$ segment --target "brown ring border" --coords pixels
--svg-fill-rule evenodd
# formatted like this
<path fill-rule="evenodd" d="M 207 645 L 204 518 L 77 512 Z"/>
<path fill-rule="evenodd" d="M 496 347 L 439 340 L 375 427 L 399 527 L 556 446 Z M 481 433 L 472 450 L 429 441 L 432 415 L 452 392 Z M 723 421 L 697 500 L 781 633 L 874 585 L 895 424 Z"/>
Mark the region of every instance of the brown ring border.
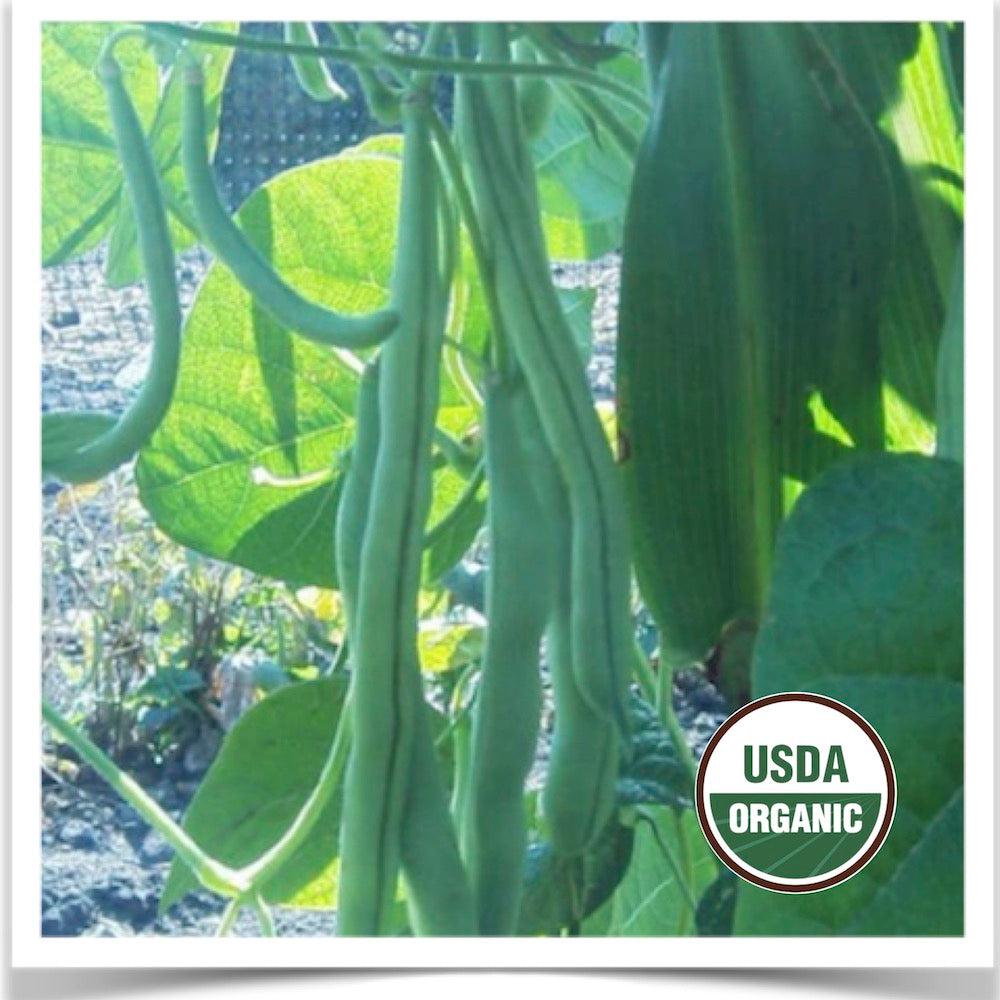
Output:
<path fill-rule="evenodd" d="M 871 725 L 858 713 L 846 705 L 830 697 L 809 692 L 785 692 L 760 698 L 744 706 L 731 715 L 718 729 L 708 743 L 699 764 L 696 785 L 696 809 L 702 830 L 714 853 L 734 873 L 745 880 L 768 890 L 783 893 L 800 893 L 820 891 L 845 881 L 866 866 L 884 843 L 893 822 L 896 808 L 896 779 L 893 764 L 883 741 Z M 837 710 L 857 724 L 870 739 L 882 759 L 887 781 L 887 807 L 881 828 L 869 848 L 851 867 L 834 877 L 812 884 L 793 886 L 764 879 L 734 863 L 712 832 L 704 802 L 704 787 L 707 764 L 721 739 L 734 724 L 750 713 L 768 705 L 788 701 L 803 701 L 816 703 Z"/>

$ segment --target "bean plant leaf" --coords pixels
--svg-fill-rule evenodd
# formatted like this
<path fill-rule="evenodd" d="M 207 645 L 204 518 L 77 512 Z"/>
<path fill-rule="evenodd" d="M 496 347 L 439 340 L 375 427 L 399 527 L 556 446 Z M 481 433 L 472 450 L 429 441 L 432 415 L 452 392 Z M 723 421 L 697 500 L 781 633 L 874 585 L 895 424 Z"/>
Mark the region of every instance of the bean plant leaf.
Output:
<path fill-rule="evenodd" d="M 661 723 L 654 707 L 633 691 L 630 702 L 631 752 L 623 763 L 616 785 L 616 800 L 622 805 L 657 804 L 689 809 L 693 804 L 693 791 L 687 772 L 671 739 Z"/>
<path fill-rule="evenodd" d="M 333 545 L 335 515 L 339 491 L 338 458 L 352 443 L 357 375 L 332 352 L 293 334 L 264 312 L 224 266 L 216 262 L 207 274 L 186 322 L 178 384 L 167 417 L 142 452 L 136 471 L 142 501 L 161 527 L 182 544 L 258 572 L 302 585 L 336 586 Z M 280 174 L 249 198 L 238 217 L 249 239 L 302 293 L 348 312 L 366 312 L 386 304 L 392 255 L 399 170 L 396 158 L 362 148 Z"/>
<path fill-rule="evenodd" d="M 695 924 L 697 936 L 730 936 L 732 932 L 738 889 L 738 878 L 729 868 L 723 868 L 715 879 L 704 892 L 698 902 Z"/>
<path fill-rule="evenodd" d="M 667 662 L 688 663 L 706 656 L 728 622 L 758 620 L 768 584 L 774 536 L 792 498 L 787 481 L 807 482 L 825 465 L 840 458 L 847 446 L 818 426 L 811 402 L 819 400 L 856 449 L 880 449 L 885 437 L 878 327 L 892 232 L 892 196 L 879 138 L 808 27 L 792 24 L 677 24 L 669 32 L 668 71 L 661 75 L 654 116 L 636 167 L 624 243 L 618 347 L 619 423 L 638 581 L 660 628 Z M 745 668 L 730 688 L 747 688 Z"/>
<path fill-rule="evenodd" d="M 197 227 L 188 198 L 180 160 L 181 110 L 184 84 L 180 73 L 172 70 L 164 84 L 148 139 L 154 160 L 158 167 L 175 251 L 184 250 L 196 241 Z M 109 238 L 105 271 L 108 282 L 114 287 L 127 285 L 141 278 L 142 274 L 134 217 L 128 199 L 122 199 L 118 206 Z M 204 76 L 204 92 L 208 133 L 205 138 L 210 149 L 214 149 L 218 133 L 218 123 L 225 81 L 233 58 L 233 50 L 195 42 L 190 44 L 190 52 L 202 65 Z M 209 29 L 233 31 L 236 23 L 219 22 L 203 25 Z"/>
<path fill-rule="evenodd" d="M 628 872 L 611 898 L 584 924 L 583 933 L 611 936 L 664 936 L 691 935 L 695 930 L 695 904 L 717 873 L 716 863 L 692 810 L 676 811 L 667 807 L 654 807 L 647 811 L 655 824 L 655 830 L 645 821 L 638 823 L 635 833 L 635 846 Z"/>
<path fill-rule="evenodd" d="M 880 321 L 879 333 L 885 380 L 905 403 L 928 421 L 934 421 L 935 362 L 951 285 L 952 264 L 962 227 L 964 158 L 961 124 L 955 117 L 934 24 L 927 23 L 829 23 L 817 28 L 882 140 L 886 169 L 892 176 L 896 232 Z M 903 439 L 894 445 L 901 449 L 914 448 L 920 442 Z"/>
<path fill-rule="evenodd" d="M 115 22 L 99 23 L 49 22 L 42 28 L 42 262 L 46 265 L 62 261 L 97 244 L 109 227 L 112 215 L 122 195 L 122 178 L 116 154 L 104 92 L 93 70 L 106 35 L 124 26 Z M 152 123 L 158 98 L 158 71 L 154 57 L 138 39 L 126 38 L 116 48 L 116 54 L 140 121 L 147 127 Z"/>
<path fill-rule="evenodd" d="M 895 820 L 886 841 L 872 862 L 846 882 L 818 893 L 780 895 L 741 883 L 734 930 L 736 934 L 953 935 L 962 933 L 963 891 L 962 803 L 963 763 L 963 493 L 961 465 L 944 459 L 890 454 L 860 457 L 833 469 L 806 490 L 778 536 L 772 594 L 752 659 L 754 696 L 798 689 L 828 695 L 856 709 L 881 735 L 893 760 L 898 786 Z"/>
<path fill-rule="evenodd" d="M 47 22 L 42 28 L 42 265 L 58 264 L 93 247 L 111 232 L 111 246 L 107 265 L 109 280 L 117 285 L 135 281 L 141 274 L 131 211 L 125 191 L 102 87 L 93 71 L 102 45 L 109 34 L 125 25 L 112 22 Z M 125 82 L 139 118 L 149 136 L 156 163 L 163 170 L 168 206 L 184 202 L 178 163 L 180 80 L 172 76 L 161 96 L 160 73 L 154 53 L 141 38 L 124 37 L 115 47 L 115 55 L 122 67 Z M 224 50 L 209 51 L 196 44 L 193 49 L 206 59 L 206 94 L 210 105 L 210 122 L 214 119 L 232 52 Z M 177 221 L 176 213 L 170 220 L 175 249 L 182 250 L 193 240 L 188 228 Z M 230 28 L 234 25 L 220 22 L 213 27 Z"/>
<path fill-rule="evenodd" d="M 42 467 L 45 472 L 49 466 L 56 468 L 68 457 L 94 441 L 112 428 L 116 422 L 115 418 L 107 414 L 96 412 L 81 412 L 59 411 L 43 414 L 41 426 L 42 442 Z"/>
<path fill-rule="evenodd" d="M 519 936 L 557 935 L 564 929 L 577 927 L 609 898 L 629 868 L 634 842 L 634 829 L 612 819 L 593 847 L 580 857 L 566 858 L 556 854 L 547 842 L 531 843 L 527 850 L 522 898 L 517 932 Z"/>
<path fill-rule="evenodd" d="M 554 260 L 591 260 L 620 246 L 633 165 L 633 160 L 604 133 L 598 130 L 568 97 L 565 85 L 555 84 L 556 93 L 553 109 L 546 128 L 531 144 L 532 157 L 536 165 L 541 212 L 549 255 Z M 600 71 L 631 85 L 640 93 L 643 88 L 641 61 L 635 52 L 624 52 L 601 64 Z M 607 100 L 609 107 L 639 139 L 645 126 L 644 117 L 611 98 Z"/>
<path fill-rule="evenodd" d="M 256 860 L 285 833 L 316 784 L 330 748 L 347 690 L 346 677 L 335 676 L 318 680 L 295 683 L 275 691 L 244 714 L 226 736 L 220 750 L 184 816 L 183 827 L 209 855 L 230 866 L 241 867 Z M 306 840 L 262 888 L 264 898 L 271 903 L 331 908 L 335 898 L 341 796 L 339 790 L 333 794 Z M 174 860 L 159 903 L 160 913 L 165 912 L 198 884 L 183 862 Z"/>
<path fill-rule="evenodd" d="M 956 255 L 950 299 L 938 355 L 936 408 L 937 416 L 937 443 L 936 454 L 941 457 L 962 461 L 964 452 L 964 253 L 961 245 Z"/>

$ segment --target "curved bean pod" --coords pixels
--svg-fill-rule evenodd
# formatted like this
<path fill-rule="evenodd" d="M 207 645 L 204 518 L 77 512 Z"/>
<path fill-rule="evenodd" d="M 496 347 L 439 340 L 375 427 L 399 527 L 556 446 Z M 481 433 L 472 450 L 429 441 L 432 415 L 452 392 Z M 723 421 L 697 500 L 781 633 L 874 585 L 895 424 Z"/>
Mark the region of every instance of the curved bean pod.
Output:
<path fill-rule="evenodd" d="M 555 727 L 541 803 L 552 846 L 557 854 L 570 857 L 584 852 L 598 839 L 615 807 L 615 786 L 621 751 L 619 732 L 607 712 L 595 712 L 580 690 L 573 664 L 573 624 L 574 583 L 571 577 L 572 528 L 566 491 L 556 465 L 543 435 L 537 410 L 529 399 L 514 412 L 520 441 L 531 443 L 537 457 L 531 462 L 532 478 L 541 505 L 555 569 L 547 633 L 547 660 L 550 668 L 555 701 Z"/>
<path fill-rule="evenodd" d="M 313 57 L 296 54 L 291 54 L 290 59 L 297 81 L 303 92 L 313 99 L 322 102 L 347 99 L 348 95 L 332 76 L 322 58 L 318 56 Z M 284 22 L 283 33 L 284 40 L 293 44 L 318 45 L 318 38 L 311 22 Z"/>
<path fill-rule="evenodd" d="M 416 707 L 412 763 L 401 834 L 401 866 L 407 893 L 407 905 L 411 926 L 415 934 L 434 936 L 468 936 L 476 933 L 476 922 L 472 892 L 462 863 L 445 787 L 439 768 L 419 678 L 419 669 L 415 662 L 408 676 Z"/>
<path fill-rule="evenodd" d="M 338 506 L 335 528 L 335 551 L 338 581 L 350 640 L 355 642 L 356 630 L 356 613 L 360 576 L 361 554 L 365 527 L 367 522 L 371 491 L 379 439 L 378 381 L 378 360 L 366 364 L 359 383 L 355 409 L 356 423 L 355 438 Z"/>
<path fill-rule="evenodd" d="M 362 316 L 345 315 L 307 300 L 283 280 L 245 237 L 222 204 L 207 155 L 203 71 L 188 58 L 182 68 L 184 80 L 181 155 L 187 188 L 202 235 L 225 265 L 261 306 L 283 325 L 317 343 L 351 349 L 371 347 L 385 340 L 399 325 L 399 314 L 390 308 Z"/>
<path fill-rule="evenodd" d="M 156 168 L 141 125 L 123 81 L 120 67 L 110 54 L 104 54 L 97 65 L 97 74 L 105 90 L 115 142 L 124 175 L 125 186 L 133 213 L 152 314 L 154 332 L 152 354 L 144 383 L 132 404 L 115 420 L 104 415 L 55 413 L 43 416 L 43 471 L 71 483 L 91 482 L 104 476 L 131 458 L 160 424 L 170 404 L 176 383 L 179 363 L 182 316 L 178 300 L 173 249 Z M 57 447 L 59 435 L 74 424 L 80 432 L 73 447 Z M 46 438 L 55 443 L 53 447 L 45 447 Z"/>
<path fill-rule="evenodd" d="M 388 931 L 401 855 L 401 826 L 407 802 L 414 753 L 420 742 L 419 704 L 414 692 L 416 665 L 416 613 L 423 532 L 431 497 L 430 457 L 438 395 L 438 374 L 448 296 L 440 281 L 437 206 L 439 184 L 424 104 L 416 97 L 403 103 L 404 151 L 396 264 L 392 280 L 392 300 L 401 315 L 400 328 L 382 351 L 379 387 L 379 441 L 361 557 L 354 646 L 355 664 L 352 693 L 353 742 L 345 779 L 338 912 L 340 934 L 373 935 Z"/>
<path fill-rule="evenodd" d="M 624 738 L 628 730 L 626 703 L 631 645 L 629 548 L 622 487 L 557 295 L 551 282 L 533 182 L 523 167 L 525 157 L 523 133 L 517 127 L 516 95 L 510 81 L 481 82 L 463 78 L 457 85 L 456 116 L 476 200 L 484 226 L 493 238 L 498 298 L 506 315 L 504 326 L 527 379 L 545 435 L 565 483 L 572 520 L 571 564 L 572 576 L 571 638 L 573 667 L 580 693 L 595 714 L 611 717 Z"/>
<path fill-rule="evenodd" d="M 545 509 L 534 483 L 536 460 L 532 452 L 538 438 L 525 438 L 517 425 L 517 409 L 531 404 L 526 385 L 520 379 L 487 385 L 485 397 L 487 466 L 490 488 L 488 512 L 490 563 L 486 594 L 487 635 L 480 683 L 475 704 L 468 813 L 463 819 L 463 848 L 475 894 L 480 934 L 509 935 L 516 930 L 527 842 L 523 790 L 535 756 L 541 706 L 539 648 L 550 610 L 555 570 L 553 563 L 551 511 Z"/>

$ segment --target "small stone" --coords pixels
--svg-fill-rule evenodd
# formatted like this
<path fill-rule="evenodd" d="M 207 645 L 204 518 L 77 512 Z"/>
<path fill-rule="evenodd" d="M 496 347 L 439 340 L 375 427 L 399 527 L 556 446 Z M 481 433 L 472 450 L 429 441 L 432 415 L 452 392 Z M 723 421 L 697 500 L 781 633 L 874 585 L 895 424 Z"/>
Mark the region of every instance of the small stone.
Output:
<path fill-rule="evenodd" d="M 95 885 L 91 891 L 92 898 L 102 910 L 134 926 L 144 925 L 156 918 L 157 894 L 147 887 L 116 875 L 103 884 Z"/>
<path fill-rule="evenodd" d="M 97 840 L 93 831 L 88 825 L 79 819 L 71 818 L 63 826 L 59 836 L 60 841 L 74 848 L 84 850 L 94 850 L 97 846 Z"/>
<path fill-rule="evenodd" d="M 197 740 L 190 744 L 184 752 L 183 761 L 184 768 L 189 776 L 200 776 L 205 773 L 217 754 L 221 743 L 222 734 L 220 730 L 210 726 L 204 726 Z"/>
<path fill-rule="evenodd" d="M 174 851 L 168 842 L 155 830 L 151 830 L 144 838 L 138 852 L 139 859 L 146 867 L 167 863 L 172 859 Z"/>
<path fill-rule="evenodd" d="M 111 938 L 132 937 L 136 934 L 135 930 L 129 926 L 120 922 L 105 918 L 101 918 L 93 927 L 84 932 L 83 936 Z"/>
<path fill-rule="evenodd" d="M 53 937 L 71 937 L 80 936 L 86 929 L 92 920 L 95 908 L 93 902 L 83 895 L 77 894 L 57 904 L 43 909 L 41 928 L 42 936 Z"/>
<path fill-rule="evenodd" d="M 62 328 L 79 325 L 80 321 L 80 313 L 75 309 L 66 309 L 58 312 L 51 316 L 49 320 L 50 324 L 55 327 Z"/>

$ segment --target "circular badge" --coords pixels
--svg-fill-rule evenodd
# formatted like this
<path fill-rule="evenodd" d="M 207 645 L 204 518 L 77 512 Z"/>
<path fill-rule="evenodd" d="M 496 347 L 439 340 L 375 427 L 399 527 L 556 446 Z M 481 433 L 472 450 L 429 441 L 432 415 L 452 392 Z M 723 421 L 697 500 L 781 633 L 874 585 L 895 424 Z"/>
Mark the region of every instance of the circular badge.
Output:
<path fill-rule="evenodd" d="M 895 772 L 885 745 L 869 723 L 849 707 L 833 699 L 811 693 L 795 692 L 767 696 L 743 707 L 724 722 L 707 745 L 698 770 L 696 797 L 700 824 L 713 850 L 730 869 L 751 883 L 777 892 L 812 892 L 831 887 L 851 877 L 870 861 L 886 838 L 894 817 L 896 798 Z"/>

